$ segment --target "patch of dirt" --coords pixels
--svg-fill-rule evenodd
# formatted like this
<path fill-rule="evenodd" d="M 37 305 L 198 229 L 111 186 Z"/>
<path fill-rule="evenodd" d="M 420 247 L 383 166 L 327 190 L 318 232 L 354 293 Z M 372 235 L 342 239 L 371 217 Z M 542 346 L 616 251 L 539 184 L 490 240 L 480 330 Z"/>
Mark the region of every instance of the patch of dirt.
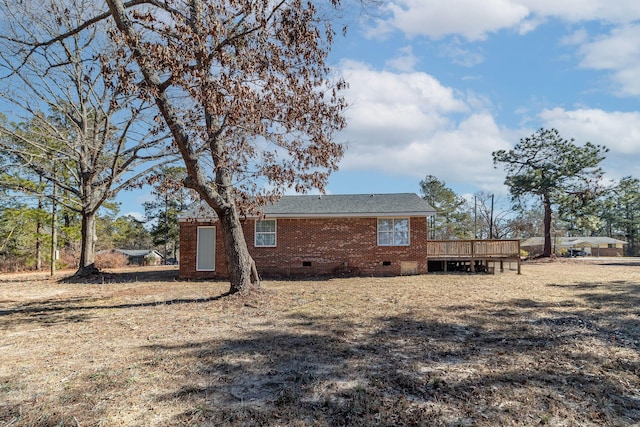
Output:
<path fill-rule="evenodd" d="M 387 278 L 358 278 L 304 281 L 265 281 L 263 291 L 244 296 L 225 296 L 228 283 L 179 281 L 174 268 L 110 270 L 103 280 L 79 283 L 49 279 L 46 275 L 0 276 L 0 426 L 173 426 L 178 425 L 217 426 L 466 426 L 533 425 L 576 426 L 633 425 L 640 417 L 640 270 L 626 259 L 563 259 L 524 263 L 522 276 L 510 271 L 494 275 L 428 275 Z"/>

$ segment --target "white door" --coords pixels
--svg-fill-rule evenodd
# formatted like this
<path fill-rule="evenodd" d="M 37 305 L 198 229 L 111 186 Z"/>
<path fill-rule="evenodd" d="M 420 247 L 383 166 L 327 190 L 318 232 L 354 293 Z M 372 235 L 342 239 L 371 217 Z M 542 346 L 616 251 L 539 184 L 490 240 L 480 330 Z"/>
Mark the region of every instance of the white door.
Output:
<path fill-rule="evenodd" d="M 197 228 L 197 243 L 196 266 L 196 271 L 215 271 L 215 244 L 216 228 L 212 226 L 203 226 Z"/>

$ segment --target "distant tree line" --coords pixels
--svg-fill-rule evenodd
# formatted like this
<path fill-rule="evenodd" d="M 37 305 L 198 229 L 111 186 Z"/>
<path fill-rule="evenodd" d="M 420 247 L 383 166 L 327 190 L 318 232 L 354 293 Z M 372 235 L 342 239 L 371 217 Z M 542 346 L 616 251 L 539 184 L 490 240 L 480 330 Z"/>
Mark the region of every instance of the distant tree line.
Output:
<path fill-rule="evenodd" d="M 51 263 L 52 236 L 55 227 L 57 256 L 56 264 L 58 268 L 78 268 L 81 255 L 82 218 L 80 213 L 62 206 L 56 207 L 55 217 L 53 201 L 3 188 L 0 192 L 0 271 L 36 270 L 47 269 Z M 96 216 L 96 242 L 95 249 L 98 259 L 101 252 L 113 249 L 156 249 L 163 255 L 165 260 L 177 259 L 179 250 L 179 232 L 178 215 L 193 199 L 191 192 L 178 184 L 184 175 L 184 169 L 179 167 L 164 167 L 159 169 L 151 179 L 152 199 L 143 204 L 145 218 L 137 218 L 131 215 L 119 215 L 120 205 L 111 201 L 106 201 Z"/>

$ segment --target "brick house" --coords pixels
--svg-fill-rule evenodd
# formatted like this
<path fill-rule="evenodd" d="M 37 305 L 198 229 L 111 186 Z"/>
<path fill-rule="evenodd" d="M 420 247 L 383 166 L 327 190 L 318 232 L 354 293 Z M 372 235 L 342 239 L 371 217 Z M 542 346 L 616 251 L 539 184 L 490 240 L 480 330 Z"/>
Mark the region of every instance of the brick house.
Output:
<path fill-rule="evenodd" d="M 277 203 L 265 207 L 262 217 L 246 218 L 242 224 L 249 251 L 255 261 L 260 275 L 266 277 L 289 277 L 345 275 L 393 275 L 427 273 L 426 245 L 428 217 L 435 215 L 435 210 L 415 193 L 400 194 L 285 196 Z M 180 216 L 180 278 L 228 278 L 227 266 L 222 237 L 215 213 L 207 206 L 198 204 Z"/>

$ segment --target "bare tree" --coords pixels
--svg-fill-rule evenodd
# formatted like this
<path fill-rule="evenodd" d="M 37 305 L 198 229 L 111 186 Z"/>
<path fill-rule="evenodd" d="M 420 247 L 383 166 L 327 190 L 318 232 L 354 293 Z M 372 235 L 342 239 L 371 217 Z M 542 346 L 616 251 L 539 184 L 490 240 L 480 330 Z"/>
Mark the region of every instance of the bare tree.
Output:
<path fill-rule="evenodd" d="M 544 216 L 542 206 L 529 206 L 526 204 L 522 204 L 519 208 L 514 210 L 514 216 L 509 221 L 509 228 L 511 232 L 511 237 L 523 239 L 540 236 L 544 236 Z M 556 223 L 555 225 L 552 218 L 552 226 L 555 230 Z"/>
<path fill-rule="evenodd" d="M 501 239 L 510 238 L 513 234 L 511 227 L 511 222 L 514 214 L 512 210 L 504 207 L 508 205 L 502 197 L 483 191 L 475 193 L 472 203 L 470 201 L 470 210 L 474 220 L 474 227 L 476 238 L 481 239 Z"/>
<path fill-rule="evenodd" d="M 112 56 L 117 52 L 107 35 L 108 21 L 99 22 L 91 26 L 83 26 L 87 18 L 96 15 L 95 2 L 88 0 L 52 0 L 48 2 L 1 0 L 0 5 L 3 33 L 0 39 L 0 95 L 12 109 L 8 116 L 11 122 L 0 125 L 2 149 L 20 166 L 13 170 L 17 190 L 29 191 L 34 189 L 19 180 L 23 170 L 28 169 L 49 182 L 55 183 L 68 198 L 57 201 L 82 215 L 82 241 L 78 276 L 95 272 L 94 258 L 96 238 L 95 225 L 97 210 L 109 199 L 122 189 L 139 184 L 146 171 L 171 152 L 170 140 L 159 131 L 151 118 L 152 104 L 126 93 L 115 75 L 103 69 L 99 58 Z M 47 40 L 46 45 L 40 45 L 39 40 Z"/>
<path fill-rule="evenodd" d="M 343 81 L 332 82 L 327 79 L 329 71 L 325 61 L 333 34 L 329 24 L 320 22 L 313 3 L 293 0 L 255 2 L 224 0 L 202 0 L 146 2 L 146 8 L 129 10 L 123 0 L 106 0 L 119 32 L 113 38 L 123 46 L 118 63 L 111 66 L 124 77 L 133 75 L 128 64 L 135 62 L 144 79 L 144 86 L 131 79 L 129 84 L 147 97 L 153 98 L 180 151 L 187 170 L 186 186 L 195 190 L 217 213 L 224 237 L 232 293 L 259 286 L 259 278 L 245 241 L 240 221 L 241 213 L 281 195 L 287 187 L 302 192 L 314 187 L 323 190 L 330 172 L 336 169 L 344 148 L 332 140 L 332 134 L 344 126 L 343 111 L 344 103 L 338 92 L 344 85 Z"/>

